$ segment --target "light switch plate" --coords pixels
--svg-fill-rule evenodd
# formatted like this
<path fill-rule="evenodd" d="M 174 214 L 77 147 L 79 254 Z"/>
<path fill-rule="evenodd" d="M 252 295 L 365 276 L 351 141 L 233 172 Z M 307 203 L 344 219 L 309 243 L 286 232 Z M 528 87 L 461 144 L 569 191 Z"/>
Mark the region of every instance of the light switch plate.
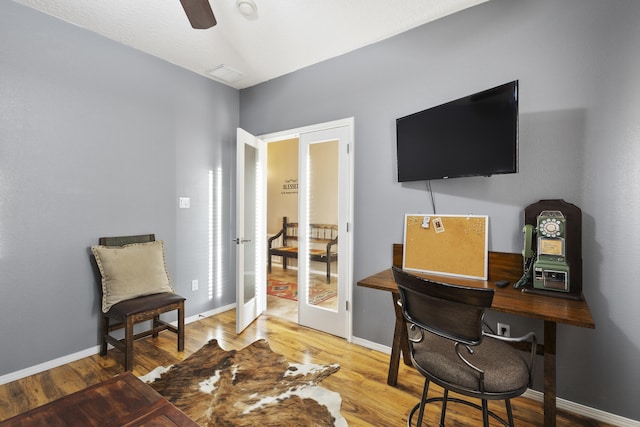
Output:
<path fill-rule="evenodd" d="M 190 208 L 190 198 L 188 197 L 180 197 L 179 200 L 179 208 Z"/>

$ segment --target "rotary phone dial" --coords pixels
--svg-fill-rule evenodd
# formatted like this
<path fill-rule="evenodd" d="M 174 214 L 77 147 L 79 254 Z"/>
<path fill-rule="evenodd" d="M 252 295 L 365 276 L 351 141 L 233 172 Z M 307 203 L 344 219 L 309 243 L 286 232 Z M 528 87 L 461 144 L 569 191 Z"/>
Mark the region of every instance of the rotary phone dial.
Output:
<path fill-rule="evenodd" d="M 561 225 L 561 220 L 554 218 L 546 218 L 541 221 L 539 227 L 539 231 L 543 236 L 551 238 L 556 238 L 561 236 L 563 232 Z"/>

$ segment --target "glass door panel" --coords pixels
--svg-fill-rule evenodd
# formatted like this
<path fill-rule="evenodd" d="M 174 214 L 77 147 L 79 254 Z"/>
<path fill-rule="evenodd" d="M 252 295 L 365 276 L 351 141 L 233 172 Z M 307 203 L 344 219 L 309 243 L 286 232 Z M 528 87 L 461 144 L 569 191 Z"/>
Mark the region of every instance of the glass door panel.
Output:
<path fill-rule="evenodd" d="M 341 178 L 349 177 L 348 144 L 350 139 L 349 127 L 344 126 L 324 130 L 300 134 L 299 145 L 299 270 L 298 275 L 299 297 L 299 323 L 303 325 L 344 337 L 349 337 L 348 309 L 347 304 L 349 296 L 348 284 L 350 275 L 348 269 L 349 262 L 350 238 L 347 227 L 350 210 L 350 187 L 340 185 Z"/>
<path fill-rule="evenodd" d="M 266 245 L 263 238 L 265 227 L 265 214 L 262 201 L 265 188 L 263 180 L 265 164 L 264 160 L 265 150 L 263 141 L 238 128 L 237 139 L 237 171 L 236 175 L 237 193 L 237 213 L 236 260 L 237 264 L 236 285 L 236 330 L 238 334 L 242 331 L 266 309 L 266 274 L 264 270 Z"/>
<path fill-rule="evenodd" d="M 307 171 L 307 234 L 306 255 L 302 258 L 308 261 L 307 275 L 305 280 L 307 284 L 306 304 L 337 311 L 338 291 L 337 285 L 338 271 L 337 255 L 338 219 L 338 153 L 339 141 L 335 140 L 310 144 L 308 148 Z"/>
<path fill-rule="evenodd" d="M 255 233 L 256 227 L 256 199 L 257 151 L 256 147 L 245 144 L 244 149 L 245 178 L 244 195 L 244 212 L 243 219 L 244 231 L 241 242 L 241 248 L 244 260 L 242 273 L 244 280 L 244 286 L 243 299 L 245 304 L 256 296 L 256 243 L 257 241 Z"/>

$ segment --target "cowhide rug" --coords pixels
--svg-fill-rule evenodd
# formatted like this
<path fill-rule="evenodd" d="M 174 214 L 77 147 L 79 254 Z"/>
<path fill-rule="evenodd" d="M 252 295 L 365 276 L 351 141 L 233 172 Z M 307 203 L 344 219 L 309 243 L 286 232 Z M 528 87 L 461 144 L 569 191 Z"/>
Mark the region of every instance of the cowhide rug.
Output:
<path fill-rule="evenodd" d="M 319 387 L 318 383 L 339 369 L 338 364 L 324 365 L 289 363 L 284 356 L 273 352 L 265 340 L 259 340 L 239 351 L 222 349 L 214 339 L 183 361 L 175 365 L 157 368 L 140 378 L 202 426 L 347 426 L 346 421 L 340 413 L 341 398 L 339 394 Z"/>

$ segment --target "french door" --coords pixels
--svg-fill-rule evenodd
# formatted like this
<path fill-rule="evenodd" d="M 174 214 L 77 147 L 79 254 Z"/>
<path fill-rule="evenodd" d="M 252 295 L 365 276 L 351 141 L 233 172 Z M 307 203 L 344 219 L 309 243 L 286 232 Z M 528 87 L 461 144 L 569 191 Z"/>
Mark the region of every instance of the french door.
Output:
<path fill-rule="evenodd" d="M 350 172 L 350 156 L 351 128 L 347 126 L 339 126 L 326 129 L 299 133 L 299 191 L 298 214 L 299 227 L 298 286 L 298 315 L 300 324 L 345 338 L 350 338 L 350 318 L 348 314 L 348 302 L 350 298 L 350 262 L 351 231 L 349 229 L 351 209 Z M 332 277 L 327 285 L 323 264 L 312 260 L 310 254 L 326 250 L 326 244 L 314 244 L 312 233 L 314 229 L 311 224 L 338 224 L 337 265 L 332 268 Z M 335 291 L 335 296 L 326 303 L 320 302 L 323 294 Z"/>
<path fill-rule="evenodd" d="M 237 168 L 236 179 L 237 187 L 236 248 L 237 271 L 236 276 L 236 332 L 240 333 L 266 309 L 266 284 L 265 257 L 266 245 L 266 218 L 264 212 L 265 176 L 265 145 L 263 141 L 238 127 L 237 132 Z"/>
<path fill-rule="evenodd" d="M 352 294 L 351 284 L 353 280 L 352 266 L 353 164 L 353 118 L 272 134 L 258 138 L 239 128 L 237 135 L 237 229 L 236 329 L 238 334 L 266 309 L 266 154 L 265 141 L 274 141 L 293 136 L 299 137 L 299 192 L 298 215 L 299 228 L 298 285 L 298 315 L 300 324 L 351 340 L 352 323 L 349 304 Z M 330 223 L 338 225 L 337 261 L 329 284 L 319 284 L 318 275 L 324 280 L 326 273 L 318 274 L 319 268 L 309 257 L 310 252 L 319 250 L 312 242 L 308 232 L 314 223 Z M 335 297 L 331 303 L 317 303 L 318 285 L 327 289 L 327 285 L 335 285 Z M 328 176 L 326 170 L 332 171 Z"/>

